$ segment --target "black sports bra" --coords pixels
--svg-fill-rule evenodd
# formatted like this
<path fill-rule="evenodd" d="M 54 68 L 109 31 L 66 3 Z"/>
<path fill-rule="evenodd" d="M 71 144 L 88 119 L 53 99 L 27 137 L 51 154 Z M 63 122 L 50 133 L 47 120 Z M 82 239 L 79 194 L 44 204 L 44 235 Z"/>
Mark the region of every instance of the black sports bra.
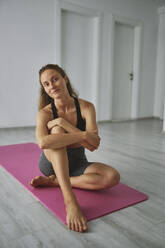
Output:
<path fill-rule="evenodd" d="M 78 98 L 74 97 L 73 96 L 75 104 L 77 113 L 77 123 L 76 127 L 83 131 L 85 131 L 86 127 L 86 122 L 82 117 L 79 103 Z M 54 105 L 54 101 L 52 98 L 51 105 L 53 113 L 53 115 L 55 119 L 58 118 L 57 110 L 55 104 Z"/>

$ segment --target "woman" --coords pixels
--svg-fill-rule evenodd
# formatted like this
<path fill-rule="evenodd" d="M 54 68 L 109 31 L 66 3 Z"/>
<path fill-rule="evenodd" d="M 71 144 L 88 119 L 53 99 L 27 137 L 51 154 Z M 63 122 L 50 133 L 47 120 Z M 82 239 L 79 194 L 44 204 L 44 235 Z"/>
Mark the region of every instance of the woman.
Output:
<path fill-rule="evenodd" d="M 91 102 L 78 98 L 70 83 L 69 79 L 63 69 L 57 65 L 49 64 L 40 69 L 39 73 L 40 83 L 41 84 L 39 110 L 37 114 L 36 137 L 39 146 L 43 151 L 40 158 L 39 165 L 40 169 L 45 176 L 36 176 L 30 183 L 33 187 L 44 186 L 56 187 L 60 186 L 64 199 L 66 210 L 66 222 L 69 229 L 80 232 L 87 230 L 87 221 L 79 206 L 76 198 L 72 190 L 72 187 L 93 190 L 98 190 L 112 187 L 119 183 L 120 177 L 119 173 L 113 168 L 111 166 L 96 162 L 88 162 L 84 152 L 84 148 L 93 151 L 97 149 L 100 143 L 100 138 L 98 135 L 95 110 L 94 106 Z"/>

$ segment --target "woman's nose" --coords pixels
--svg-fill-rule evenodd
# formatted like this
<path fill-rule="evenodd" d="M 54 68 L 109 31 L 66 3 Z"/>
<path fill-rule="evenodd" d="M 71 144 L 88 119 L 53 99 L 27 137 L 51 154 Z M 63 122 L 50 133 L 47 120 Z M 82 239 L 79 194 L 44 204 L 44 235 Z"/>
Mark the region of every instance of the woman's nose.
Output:
<path fill-rule="evenodd" d="M 50 87 L 51 89 L 54 88 L 55 84 L 54 82 L 50 82 Z"/>

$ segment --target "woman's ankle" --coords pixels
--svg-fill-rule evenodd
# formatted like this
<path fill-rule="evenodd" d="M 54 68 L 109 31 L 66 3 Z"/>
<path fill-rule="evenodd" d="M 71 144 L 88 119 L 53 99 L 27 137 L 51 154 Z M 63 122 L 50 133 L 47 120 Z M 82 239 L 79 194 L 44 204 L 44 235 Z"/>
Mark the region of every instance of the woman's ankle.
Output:
<path fill-rule="evenodd" d="M 73 195 L 68 198 L 68 196 L 65 200 L 64 198 L 65 206 L 68 207 L 70 205 L 74 204 L 78 204 L 77 200 L 74 194 Z"/>

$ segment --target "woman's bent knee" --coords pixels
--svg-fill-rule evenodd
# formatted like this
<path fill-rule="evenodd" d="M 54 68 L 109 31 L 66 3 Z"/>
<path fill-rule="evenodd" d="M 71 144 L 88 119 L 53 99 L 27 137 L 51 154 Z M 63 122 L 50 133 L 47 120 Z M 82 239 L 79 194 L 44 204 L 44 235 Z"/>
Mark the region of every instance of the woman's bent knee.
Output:
<path fill-rule="evenodd" d="M 60 133 L 65 133 L 65 131 L 62 127 L 58 126 L 54 126 L 51 130 L 51 134 Z"/>
<path fill-rule="evenodd" d="M 110 175 L 106 174 L 108 175 L 104 178 L 106 178 L 105 183 L 105 187 L 111 187 L 116 185 L 119 184 L 120 180 L 120 176 L 119 172 L 115 169 L 114 169 L 108 174 Z"/>
<path fill-rule="evenodd" d="M 118 171 L 116 170 L 115 169 L 112 177 L 112 181 L 114 185 L 117 185 L 120 181 L 120 175 Z"/>

